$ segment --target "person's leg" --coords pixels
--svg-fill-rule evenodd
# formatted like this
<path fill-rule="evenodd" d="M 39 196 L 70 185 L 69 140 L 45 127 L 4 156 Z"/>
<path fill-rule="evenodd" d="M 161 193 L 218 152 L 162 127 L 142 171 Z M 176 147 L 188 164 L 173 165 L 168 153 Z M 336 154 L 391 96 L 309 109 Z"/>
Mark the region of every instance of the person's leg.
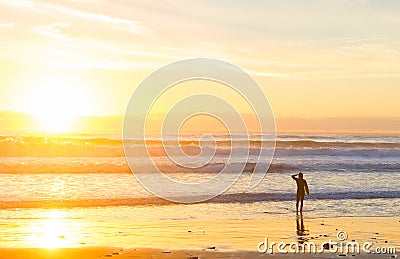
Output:
<path fill-rule="evenodd" d="M 298 212 L 299 200 L 300 197 L 297 195 L 296 198 L 296 212 Z"/>
<path fill-rule="evenodd" d="M 300 208 L 300 212 L 302 212 L 303 206 L 304 195 L 301 195 L 300 198 L 300 203 L 301 201 Z"/>

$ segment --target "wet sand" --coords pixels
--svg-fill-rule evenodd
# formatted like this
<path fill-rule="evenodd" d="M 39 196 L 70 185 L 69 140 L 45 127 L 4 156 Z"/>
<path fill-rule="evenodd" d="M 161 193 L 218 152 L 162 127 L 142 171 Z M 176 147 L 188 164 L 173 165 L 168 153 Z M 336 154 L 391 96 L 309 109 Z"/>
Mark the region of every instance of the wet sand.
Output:
<path fill-rule="evenodd" d="M 361 258 L 396 258 L 400 255 L 389 255 L 367 254 L 363 253 L 354 255 L 350 254 L 346 255 L 342 254 L 332 254 L 328 253 L 318 254 L 262 254 L 257 252 L 247 251 L 223 251 L 189 250 L 175 250 L 167 251 L 155 249 L 148 249 L 144 248 L 140 249 L 134 249 L 122 250 L 118 248 L 113 248 L 101 247 L 99 248 L 70 248 L 50 249 L 38 248 L 16 249 L 0 249 L 0 258 L 17 258 L 44 259 L 58 259 L 83 258 L 87 259 L 102 258 L 139 258 L 152 259 L 157 258 L 164 259 L 189 259 L 208 258 L 212 259 L 221 258 L 277 258 Z"/>
<path fill-rule="evenodd" d="M 304 217 L 282 218 L 276 215 L 271 216 L 271 220 L 257 221 L 253 220 L 213 221 L 183 221 L 139 222 L 134 224 L 135 233 L 125 236 L 124 244 L 130 244 L 121 246 L 117 243 L 122 239 L 116 239 L 111 247 L 107 246 L 96 247 L 86 246 L 70 248 L 4 248 L 0 249 L 0 258 L 117 258 L 254 258 L 348 258 L 395 258 L 399 256 L 400 246 L 400 217 L 353 217 L 331 218 L 310 218 Z M 397 253 L 377 254 L 353 253 L 330 252 L 326 246 L 322 254 L 318 252 L 323 243 L 330 241 L 338 241 L 337 233 L 342 230 L 346 231 L 347 237 L 343 242 L 358 242 L 361 246 L 367 242 L 371 243 L 370 251 L 374 252 L 376 248 L 395 248 Z M 268 237 L 268 242 L 283 242 L 287 245 L 285 249 L 289 254 L 280 253 L 275 246 L 272 255 L 269 250 L 261 254 L 257 249 L 257 245 Z M 315 242 L 317 249 L 316 253 L 308 254 L 294 254 L 287 248 L 292 243 L 301 244 L 305 242 Z M 135 239 L 133 236 L 141 233 Z"/>

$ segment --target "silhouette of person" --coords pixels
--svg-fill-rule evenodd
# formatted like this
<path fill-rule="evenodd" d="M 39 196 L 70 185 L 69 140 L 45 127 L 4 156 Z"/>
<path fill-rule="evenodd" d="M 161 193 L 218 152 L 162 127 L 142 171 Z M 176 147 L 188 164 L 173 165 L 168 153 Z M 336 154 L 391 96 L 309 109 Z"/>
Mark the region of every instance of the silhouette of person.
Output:
<path fill-rule="evenodd" d="M 298 212 L 299 210 L 299 203 L 300 201 L 300 212 L 302 212 L 304 196 L 307 195 L 309 195 L 309 191 L 308 186 L 306 180 L 303 179 L 303 174 L 301 173 L 297 174 L 292 175 L 292 177 L 296 182 L 297 186 L 296 203 L 296 212 Z M 298 176 L 297 178 L 295 177 Z"/>
<path fill-rule="evenodd" d="M 308 230 L 305 229 L 303 218 L 303 214 L 301 212 L 296 218 L 296 222 L 297 230 L 296 235 L 297 233 L 298 242 L 301 244 L 308 241 Z"/>

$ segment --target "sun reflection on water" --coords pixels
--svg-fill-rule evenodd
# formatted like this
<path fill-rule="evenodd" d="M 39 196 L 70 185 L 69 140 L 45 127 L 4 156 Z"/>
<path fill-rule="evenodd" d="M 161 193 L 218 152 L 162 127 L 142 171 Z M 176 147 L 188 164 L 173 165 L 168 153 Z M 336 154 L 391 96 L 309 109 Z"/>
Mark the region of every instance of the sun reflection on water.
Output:
<path fill-rule="evenodd" d="M 29 234 L 27 238 L 27 242 L 30 247 L 47 248 L 52 249 L 56 248 L 71 247 L 76 247 L 80 243 L 79 228 L 76 221 L 72 221 L 68 219 L 68 213 L 64 211 L 53 210 L 49 210 L 41 213 L 38 215 L 39 219 L 30 225 L 28 231 Z"/>

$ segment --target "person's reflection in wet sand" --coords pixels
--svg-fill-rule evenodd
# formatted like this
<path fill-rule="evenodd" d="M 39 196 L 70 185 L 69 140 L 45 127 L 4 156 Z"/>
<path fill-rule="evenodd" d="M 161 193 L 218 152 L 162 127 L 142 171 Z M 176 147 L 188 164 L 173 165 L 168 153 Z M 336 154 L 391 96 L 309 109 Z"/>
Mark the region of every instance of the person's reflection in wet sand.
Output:
<path fill-rule="evenodd" d="M 303 214 L 301 213 L 302 212 L 298 213 L 296 218 L 297 232 L 296 231 L 297 235 L 298 241 L 301 245 L 302 244 L 310 239 L 308 237 L 309 233 L 309 230 L 305 229 L 303 218 Z"/>

